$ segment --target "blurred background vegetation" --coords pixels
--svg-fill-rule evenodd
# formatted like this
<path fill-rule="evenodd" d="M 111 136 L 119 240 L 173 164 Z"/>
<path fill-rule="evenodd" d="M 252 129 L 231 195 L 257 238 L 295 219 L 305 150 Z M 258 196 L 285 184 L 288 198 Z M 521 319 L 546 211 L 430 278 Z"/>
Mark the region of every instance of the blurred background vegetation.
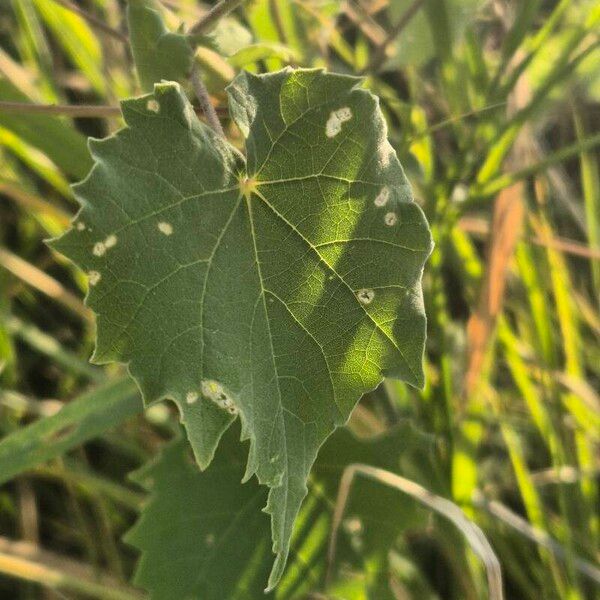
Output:
<path fill-rule="evenodd" d="M 363 399 L 349 427 L 362 436 L 381 433 L 407 419 L 434 442 L 433 456 L 410 455 L 396 470 L 455 502 L 484 530 L 502 565 L 507 599 L 600 598 L 600 511 L 599 494 L 600 390 L 600 3 L 592 0 L 248 0 L 222 21 L 197 52 L 206 83 L 231 140 L 240 138 L 227 117 L 224 88 L 240 67 L 260 73 L 292 64 L 366 76 L 365 85 L 380 97 L 389 135 L 431 225 L 437 246 L 423 277 L 430 331 L 426 359 L 427 386 L 422 393 L 391 380 Z M 0 435 L 0 598 L 143 598 L 129 583 L 138 553 L 121 538 L 137 518 L 145 494 L 127 475 L 151 458 L 176 429 L 177 417 L 168 406 L 156 406 L 140 415 L 139 400 L 119 365 L 97 368 L 87 363 L 93 347 L 93 318 L 82 302 L 87 278 L 42 242 L 64 231 L 77 207 L 68 184 L 85 176 L 91 165 L 85 137 L 102 137 L 121 127 L 117 100 L 140 93 L 127 41 L 123 2 L 111 0 L 1 0 L 0 9 Z M 327 534 L 310 538 L 314 589 L 279 593 L 274 597 L 467 599 L 486 598 L 485 573 L 457 531 L 423 511 L 424 518 L 402 521 L 398 535 L 359 569 L 341 567 L 327 590 L 322 581 Z M 210 6 L 193 0 L 163 0 L 170 27 L 195 23 Z M 321 509 L 330 515 L 336 489 L 321 491 Z M 374 501 L 372 510 L 388 510 Z"/>

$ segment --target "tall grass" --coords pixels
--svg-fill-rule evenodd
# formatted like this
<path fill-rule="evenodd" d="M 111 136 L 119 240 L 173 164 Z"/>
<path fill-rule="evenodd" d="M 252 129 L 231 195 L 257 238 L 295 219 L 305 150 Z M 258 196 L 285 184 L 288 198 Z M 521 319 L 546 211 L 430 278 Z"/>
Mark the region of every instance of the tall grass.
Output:
<path fill-rule="evenodd" d="M 366 75 L 366 85 L 380 97 L 392 142 L 431 224 L 437 246 L 426 268 L 424 283 L 429 325 L 425 389 L 422 393 L 391 381 L 362 402 L 370 429 L 382 431 L 404 417 L 437 437 L 436 475 L 430 474 L 427 487 L 457 503 L 486 533 L 500 560 L 508 598 L 593 599 L 600 589 L 599 445 L 600 441 L 600 135 L 600 7 L 596 1 L 352 0 L 342 3 L 312 0 L 251 0 L 235 12 L 233 33 L 222 32 L 221 44 L 233 48 L 229 58 L 211 49 L 203 54 L 210 94 L 222 104 L 224 85 L 238 66 L 260 72 L 290 63 Z M 86 362 L 93 344 L 93 322 L 81 300 L 85 285 L 82 275 L 42 244 L 63 230 L 76 205 L 67 184 L 83 176 L 90 166 L 84 136 L 105 136 L 121 124 L 112 111 L 85 120 L 0 106 L 0 431 L 6 436 L 105 380 L 115 381 L 122 375 L 120 367 L 92 368 Z M 0 597 L 40 598 L 38 584 L 84 594 L 95 569 L 108 576 L 116 597 L 136 597 L 126 583 L 136 556 L 119 539 L 139 510 L 139 498 L 126 474 L 153 454 L 175 426 L 176 418 L 164 407 L 157 407 L 61 457 L 29 467 L 0 489 Z M 0 4 L 0 102 L 112 105 L 138 90 L 123 36 L 123 11 L 117 0 L 81 1 L 77 6 L 101 20 L 103 27 L 54 0 L 16 0 Z M 392 598 L 484 598 L 486 574 L 461 536 L 438 524 L 401 535 L 386 558 L 393 573 Z M 191 0 L 166 1 L 173 22 L 197 19 L 204 8 Z M 10 540 L 22 540 L 43 553 L 24 559 Z M 252 34 L 253 48 L 234 51 L 241 26 Z M 72 559 L 89 569 L 73 583 Z M 333 587 L 352 597 L 342 575 Z"/>

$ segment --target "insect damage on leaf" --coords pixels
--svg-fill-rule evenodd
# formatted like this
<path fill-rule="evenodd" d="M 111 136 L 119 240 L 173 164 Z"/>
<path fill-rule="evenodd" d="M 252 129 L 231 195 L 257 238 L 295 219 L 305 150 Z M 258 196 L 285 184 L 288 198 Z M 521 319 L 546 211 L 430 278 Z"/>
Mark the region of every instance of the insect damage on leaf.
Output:
<path fill-rule="evenodd" d="M 387 212 L 385 216 L 385 224 L 388 226 L 393 226 L 397 223 L 398 217 L 396 213 L 394 212 Z"/>
<path fill-rule="evenodd" d="M 147 110 L 152 111 L 150 112 L 158 113 L 160 109 L 160 105 L 157 101 L 153 99 L 149 99 L 147 102 L 146 106 Z"/>
<path fill-rule="evenodd" d="M 375 296 L 375 292 L 370 289 L 360 289 L 356 294 L 358 299 L 362 304 L 366 305 L 370 304 L 373 300 Z"/>
<path fill-rule="evenodd" d="M 271 516 L 275 560 L 268 587 L 276 585 L 285 566 L 293 524 L 306 492 L 306 480 L 321 444 L 349 415 L 359 398 L 380 383 L 384 373 L 421 387 L 425 324 L 421 287 L 422 268 L 433 244 L 423 213 L 413 201 L 408 181 L 386 137 L 386 127 L 375 97 L 359 86 L 356 78 L 313 70 L 286 70 L 266 75 L 240 74 L 228 89 L 231 115 L 246 138 L 246 157 L 198 120 L 177 83 L 156 84 L 153 94 L 122 102 L 126 128 L 103 141 L 92 140 L 89 145 L 96 162 L 88 178 L 74 188 L 82 207 L 73 228 L 53 245 L 87 271 L 101 271 L 86 300 L 98 316 L 94 362 L 125 361 L 148 403 L 167 398 L 176 401 L 198 464 L 204 469 L 211 461 L 221 436 L 238 415 L 250 448 L 244 479 L 254 476 L 270 488 L 266 510 Z M 160 106 L 160 120 L 148 107 L 153 100 Z M 90 226 L 80 231 L 79 222 Z"/>
<path fill-rule="evenodd" d="M 238 410 L 233 400 L 225 391 L 222 385 L 218 382 L 210 380 L 202 381 L 201 387 L 203 396 L 215 403 L 219 407 L 233 415 L 238 415 Z"/>
<path fill-rule="evenodd" d="M 344 107 L 331 112 L 326 124 L 326 135 L 330 138 L 334 137 L 340 133 L 342 129 L 342 124 L 348 121 L 352 118 L 352 113 L 351 109 L 347 107 Z"/>
<path fill-rule="evenodd" d="M 170 223 L 162 221 L 157 224 L 157 226 L 158 230 L 163 234 L 167 236 L 168 236 L 172 235 L 173 231 L 173 227 Z"/>
<path fill-rule="evenodd" d="M 386 205 L 389 199 L 390 195 L 390 191 L 388 187 L 384 186 L 376 197 L 374 201 L 375 206 L 382 207 Z"/>

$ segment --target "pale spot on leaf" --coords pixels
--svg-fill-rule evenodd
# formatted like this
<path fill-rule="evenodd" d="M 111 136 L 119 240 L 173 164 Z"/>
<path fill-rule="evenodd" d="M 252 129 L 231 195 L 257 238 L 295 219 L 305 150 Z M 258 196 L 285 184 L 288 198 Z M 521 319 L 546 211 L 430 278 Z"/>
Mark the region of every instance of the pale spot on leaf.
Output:
<path fill-rule="evenodd" d="M 384 186 L 379 193 L 375 199 L 374 204 L 378 207 L 382 207 L 386 205 L 389 199 L 390 191 L 388 187 Z"/>
<path fill-rule="evenodd" d="M 469 194 L 469 190 L 467 186 L 462 183 L 458 183 L 454 188 L 451 195 L 451 199 L 453 202 L 460 203 L 464 202 L 468 198 Z"/>
<path fill-rule="evenodd" d="M 345 122 L 351 119 L 352 117 L 352 112 L 350 108 L 348 107 L 343 107 L 335 111 L 335 113 L 337 117 L 341 122 Z"/>
<path fill-rule="evenodd" d="M 336 136 L 341 130 L 341 125 L 340 121 L 336 118 L 331 117 L 327 122 L 326 127 L 326 134 L 328 138 L 332 138 Z"/>
<path fill-rule="evenodd" d="M 154 99 L 149 99 L 147 102 L 146 106 L 147 110 L 154 113 L 158 113 L 160 109 L 160 104 Z"/>
<path fill-rule="evenodd" d="M 232 400 L 226 392 L 221 384 L 214 380 L 203 380 L 201 383 L 201 389 L 203 396 L 216 404 L 222 409 L 233 415 L 237 415 L 239 411 Z"/>
<path fill-rule="evenodd" d="M 101 279 L 101 275 L 98 271 L 92 270 L 93 271 L 89 271 L 88 275 L 89 279 L 89 283 L 91 286 L 95 286 L 100 280 Z"/>
<path fill-rule="evenodd" d="M 343 107 L 331 112 L 325 128 L 327 137 L 332 138 L 339 134 L 342 128 L 342 124 L 352 118 L 352 110 L 348 107 Z"/>
<path fill-rule="evenodd" d="M 76 225 L 76 229 L 79 231 L 81 231 L 85 230 L 85 223 L 81 221 L 78 221 Z"/>
<path fill-rule="evenodd" d="M 363 531 L 363 526 L 362 522 L 359 518 L 355 517 L 349 517 L 343 521 L 343 527 L 350 537 L 352 546 L 357 552 L 361 551 L 363 547 L 363 541 L 362 537 Z"/>
<path fill-rule="evenodd" d="M 223 389 L 222 385 L 218 382 L 214 380 L 203 380 L 201 383 L 202 394 L 206 397 L 214 401 L 223 393 Z"/>
<path fill-rule="evenodd" d="M 382 168 L 385 168 L 389 166 L 391 159 L 395 156 L 395 152 L 389 143 L 386 138 L 380 145 L 378 153 L 379 158 L 379 162 Z"/>
<path fill-rule="evenodd" d="M 199 396 L 197 392 L 193 391 L 189 391 L 186 395 L 186 403 L 190 405 L 195 403 L 198 399 Z"/>
<path fill-rule="evenodd" d="M 99 257 L 104 255 L 108 249 L 114 247 L 117 243 L 118 239 L 116 235 L 111 234 L 102 242 L 95 243 L 92 251 L 94 255 Z"/>
<path fill-rule="evenodd" d="M 173 232 L 173 228 L 171 224 L 167 222 L 159 222 L 157 226 L 160 232 L 167 236 L 171 236 Z"/>
<path fill-rule="evenodd" d="M 104 255 L 106 251 L 106 247 L 104 243 L 102 242 L 98 242 L 94 244 L 93 249 L 92 251 L 94 255 L 99 257 Z"/>
<path fill-rule="evenodd" d="M 396 213 L 392 212 L 387 212 L 384 218 L 384 220 L 386 225 L 389 226 L 393 226 L 397 223 L 398 217 Z"/>
<path fill-rule="evenodd" d="M 363 530 L 363 525 L 361 520 L 357 517 L 350 517 L 345 519 L 343 523 L 344 528 L 348 534 L 353 535 L 361 534 Z"/>
<path fill-rule="evenodd" d="M 366 305 L 370 304 L 373 300 L 375 296 L 375 292 L 371 289 L 364 288 L 356 292 L 356 296 L 361 304 Z"/>

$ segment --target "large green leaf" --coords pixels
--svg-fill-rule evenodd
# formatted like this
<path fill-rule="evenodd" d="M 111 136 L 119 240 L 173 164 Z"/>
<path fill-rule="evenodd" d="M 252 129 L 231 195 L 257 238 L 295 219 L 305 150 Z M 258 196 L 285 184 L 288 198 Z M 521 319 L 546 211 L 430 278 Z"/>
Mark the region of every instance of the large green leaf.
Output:
<path fill-rule="evenodd" d="M 136 571 L 135 583 L 149 591 L 153 599 L 178 600 L 182 598 L 201 598 L 205 600 L 253 600 L 261 597 L 270 567 L 270 528 L 268 519 L 259 509 L 265 503 L 267 492 L 254 480 L 239 484 L 244 472 L 245 448 L 235 441 L 236 432 L 233 427 L 223 438 L 212 465 L 204 472 L 199 472 L 192 459 L 186 441 L 180 438 L 167 445 L 154 461 L 136 473 L 134 478 L 151 493 L 139 520 L 126 536 L 126 540 L 143 552 Z M 309 497 L 302 507 L 293 538 L 292 557 L 280 585 L 272 596 L 278 600 L 306 597 L 306 593 L 321 588 L 333 506 L 343 471 L 351 462 L 361 462 L 397 472 L 405 458 L 421 468 L 432 465 L 433 439 L 420 433 L 405 423 L 374 440 L 359 440 L 346 429 L 340 430 L 328 440 L 320 452 L 311 477 Z M 358 480 L 354 487 L 345 522 L 355 526 L 340 532 L 344 560 L 369 563 L 371 570 L 377 565 L 381 580 L 387 582 L 389 574 L 384 565 L 377 564 L 375 556 L 386 556 L 392 541 L 408 523 L 412 527 L 426 523 L 415 509 L 415 502 L 384 486 Z M 383 599 L 384 591 L 371 592 L 366 580 L 368 597 Z"/>
<path fill-rule="evenodd" d="M 231 113 L 246 138 L 247 159 L 199 121 L 176 83 L 156 84 L 154 94 L 123 102 L 123 114 L 128 127 L 107 140 L 89 143 L 96 163 L 89 177 L 74 189 L 83 206 L 72 229 L 53 244 L 91 274 L 88 302 L 99 317 L 95 362 L 125 361 L 149 403 L 167 397 L 177 402 L 199 465 L 207 467 L 224 430 L 240 415 L 243 437 L 251 440 L 245 479 L 256 474 L 260 482 L 271 487 L 266 510 L 270 513 L 276 562 L 269 583 L 274 586 L 283 572 L 295 516 L 306 493 L 306 480 L 318 449 L 335 427 L 345 422 L 361 395 L 377 386 L 385 373 L 421 386 L 425 322 L 420 283 L 424 263 L 433 245 L 424 216 L 412 199 L 409 184 L 389 143 L 377 100 L 351 77 L 324 73 L 319 70 L 287 70 L 263 76 L 240 74 L 229 89 Z"/>

